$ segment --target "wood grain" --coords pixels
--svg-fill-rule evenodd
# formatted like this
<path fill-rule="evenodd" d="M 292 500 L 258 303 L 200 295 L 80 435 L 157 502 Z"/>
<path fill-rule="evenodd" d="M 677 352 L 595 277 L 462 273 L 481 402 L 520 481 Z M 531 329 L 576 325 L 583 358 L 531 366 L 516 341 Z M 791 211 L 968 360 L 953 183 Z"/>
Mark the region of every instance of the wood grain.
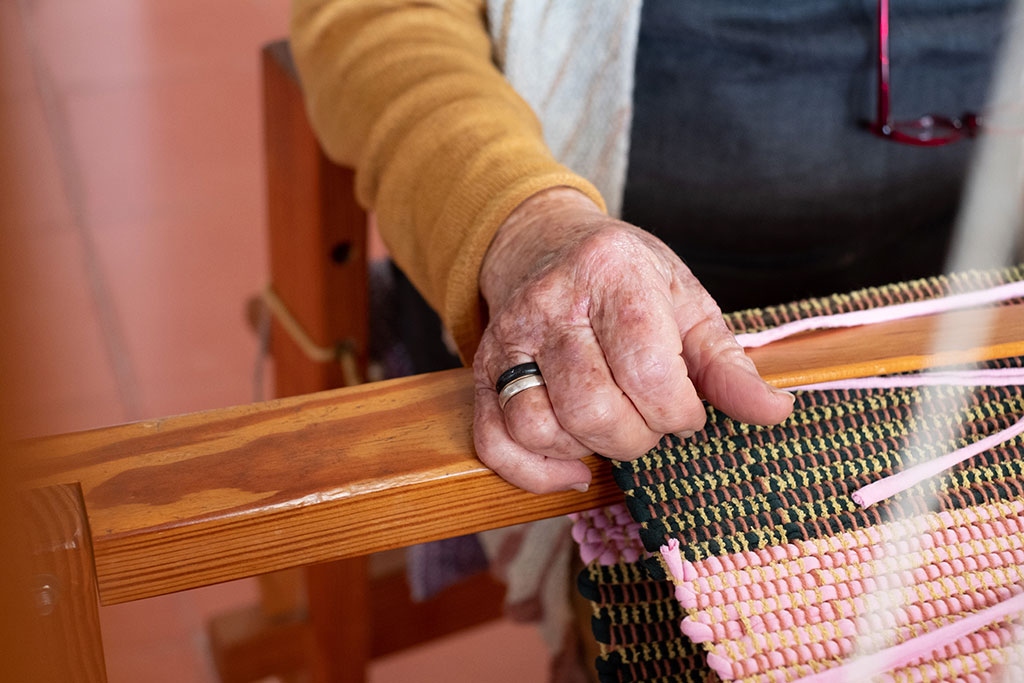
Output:
<path fill-rule="evenodd" d="M 511 487 L 481 465 L 472 454 L 472 385 L 468 370 L 455 370 L 244 406 L 41 439 L 24 445 L 29 478 L 39 483 L 80 481 L 92 531 L 101 600 L 111 604 L 292 567 L 361 555 L 415 543 L 539 519 L 622 500 L 605 462 L 595 457 L 586 460 L 596 477 L 590 491 L 535 496 Z M 970 339 L 954 334 L 937 346 L 931 342 L 936 320 L 922 319 L 806 335 L 751 352 L 760 372 L 778 386 L 932 365 L 935 359 L 962 361 L 1024 354 L 1024 305 L 999 308 L 991 321 L 962 313 L 944 318 L 955 330 L 987 331 Z"/>

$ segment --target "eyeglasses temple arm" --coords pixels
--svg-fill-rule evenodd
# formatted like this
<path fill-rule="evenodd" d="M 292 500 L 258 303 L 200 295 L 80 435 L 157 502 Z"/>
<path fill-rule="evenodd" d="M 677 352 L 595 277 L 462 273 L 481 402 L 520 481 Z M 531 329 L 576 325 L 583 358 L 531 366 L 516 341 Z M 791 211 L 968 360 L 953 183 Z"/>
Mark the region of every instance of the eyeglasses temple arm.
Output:
<path fill-rule="evenodd" d="M 889 50 L 889 0 L 878 0 L 878 78 L 877 111 L 876 125 L 881 129 L 888 129 L 891 125 L 890 117 Z"/>

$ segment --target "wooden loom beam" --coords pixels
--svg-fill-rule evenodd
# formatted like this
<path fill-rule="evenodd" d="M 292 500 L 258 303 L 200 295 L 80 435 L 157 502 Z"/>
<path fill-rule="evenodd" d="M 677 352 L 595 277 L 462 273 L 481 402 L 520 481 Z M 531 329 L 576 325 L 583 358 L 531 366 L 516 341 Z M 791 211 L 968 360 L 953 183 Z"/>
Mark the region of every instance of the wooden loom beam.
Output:
<path fill-rule="evenodd" d="M 23 446 L 28 479 L 39 485 L 79 482 L 91 530 L 100 600 L 112 604 L 297 566 L 308 565 L 567 513 L 621 500 L 606 463 L 593 456 L 586 461 L 596 476 L 591 490 L 537 496 L 513 488 L 484 467 L 473 455 L 471 430 L 473 393 L 469 370 L 455 370 L 255 404 L 35 440 Z M 925 318 L 805 335 L 750 352 L 761 373 L 780 387 L 813 380 L 908 370 L 926 366 L 1024 354 L 1024 304 L 996 309 L 994 321 L 982 319 L 978 311 L 946 315 L 948 329 L 972 332 L 969 336 L 945 335 L 942 348 L 930 347 L 936 319 Z M 982 339 L 972 339 L 979 329 L 990 330 Z"/>

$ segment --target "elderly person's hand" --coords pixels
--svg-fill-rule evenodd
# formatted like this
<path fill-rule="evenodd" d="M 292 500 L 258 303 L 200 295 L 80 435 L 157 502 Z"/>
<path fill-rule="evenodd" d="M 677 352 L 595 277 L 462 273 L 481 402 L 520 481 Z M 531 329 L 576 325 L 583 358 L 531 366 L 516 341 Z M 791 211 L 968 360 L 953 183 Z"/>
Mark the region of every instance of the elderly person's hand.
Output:
<path fill-rule="evenodd" d="M 484 259 L 479 282 L 491 316 L 474 360 L 475 388 L 475 444 L 480 459 L 506 480 L 529 491 L 541 493 L 572 488 L 586 490 L 592 475 L 579 458 L 594 453 L 621 460 L 638 458 L 668 432 L 687 437 L 704 425 L 705 412 L 697 391 L 730 416 L 749 423 L 770 424 L 783 420 L 792 410 L 793 397 L 764 383 L 725 325 L 717 305 L 683 263 L 664 243 L 641 229 L 607 216 L 585 196 L 575 190 L 559 188 L 540 193 L 520 205 L 499 229 Z M 536 361 L 546 385 L 519 391 L 501 409 L 495 384 L 501 374 L 514 365 Z"/>

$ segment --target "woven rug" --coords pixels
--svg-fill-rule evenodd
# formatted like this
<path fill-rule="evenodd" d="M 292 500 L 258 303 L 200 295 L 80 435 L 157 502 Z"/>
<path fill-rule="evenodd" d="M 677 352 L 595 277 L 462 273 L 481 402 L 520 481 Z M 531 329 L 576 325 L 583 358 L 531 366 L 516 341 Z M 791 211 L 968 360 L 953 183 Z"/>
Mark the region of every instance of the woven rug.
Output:
<path fill-rule="evenodd" d="M 573 532 L 586 566 L 579 578 L 580 592 L 594 604 L 593 631 L 603 650 L 596 667 L 601 681 L 709 681 L 865 680 L 873 665 L 889 680 L 1024 680 L 1024 637 L 1012 614 L 953 638 L 936 651 L 916 652 L 894 667 L 878 663 L 903 643 L 913 647 L 922 636 L 1024 595 L 1024 441 L 1018 436 L 888 499 L 863 508 L 852 500 L 854 490 L 1000 431 L 1024 417 L 1024 387 L 927 386 L 890 389 L 796 391 L 795 413 L 779 426 L 763 427 L 740 424 L 709 407 L 706 429 L 684 443 L 671 435 L 638 461 L 614 464 L 614 477 L 624 494 L 624 504 L 575 515 Z M 947 296 L 1024 279 L 1024 270 L 1014 269 L 939 277 L 729 315 L 726 319 L 735 332 L 754 332 L 798 319 Z M 1012 358 L 979 365 L 984 369 L 1024 368 L 1024 359 Z"/>

